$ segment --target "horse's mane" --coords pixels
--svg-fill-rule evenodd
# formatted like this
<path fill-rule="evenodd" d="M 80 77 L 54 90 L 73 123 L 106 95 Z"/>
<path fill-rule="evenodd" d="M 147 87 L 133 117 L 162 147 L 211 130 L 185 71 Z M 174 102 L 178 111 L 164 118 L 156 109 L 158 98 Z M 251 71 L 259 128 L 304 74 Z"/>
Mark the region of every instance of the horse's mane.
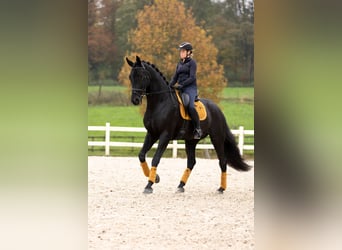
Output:
<path fill-rule="evenodd" d="M 169 85 L 169 83 L 166 79 L 162 72 L 153 64 L 147 61 L 142 60 L 142 62 L 150 66 L 155 70 L 153 71 L 156 71 L 164 81 L 166 84 L 167 85 Z"/>

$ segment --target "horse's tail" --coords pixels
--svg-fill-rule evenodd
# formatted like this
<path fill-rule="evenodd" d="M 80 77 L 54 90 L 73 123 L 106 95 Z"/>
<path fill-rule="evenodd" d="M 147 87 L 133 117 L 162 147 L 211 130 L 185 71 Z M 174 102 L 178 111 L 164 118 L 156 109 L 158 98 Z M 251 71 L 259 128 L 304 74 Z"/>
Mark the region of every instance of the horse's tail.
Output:
<path fill-rule="evenodd" d="M 233 134 L 232 134 L 227 125 L 227 130 L 224 142 L 224 146 L 225 154 L 227 158 L 227 162 L 230 166 L 239 171 L 247 171 L 251 169 L 251 165 L 250 167 L 247 163 L 246 164 L 242 158 L 238 147 Z"/>

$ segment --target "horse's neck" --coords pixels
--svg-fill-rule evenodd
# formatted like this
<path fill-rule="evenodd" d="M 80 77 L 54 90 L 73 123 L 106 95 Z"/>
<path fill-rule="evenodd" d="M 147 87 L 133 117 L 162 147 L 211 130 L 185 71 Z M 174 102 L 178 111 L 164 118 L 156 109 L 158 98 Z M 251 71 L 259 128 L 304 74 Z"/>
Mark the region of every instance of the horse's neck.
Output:
<path fill-rule="evenodd" d="M 151 95 L 155 95 L 155 92 L 157 96 L 158 94 L 159 93 L 166 93 L 169 89 L 169 88 L 166 84 L 158 82 L 159 81 L 154 80 L 150 86 L 150 89 Z"/>
<path fill-rule="evenodd" d="M 159 109 L 161 105 L 164 106 L 169 106 L 168 102 L 170 102 L 170 107 L 172 104 L 171 95 L 170 89 L 166 84 L 155 79 L 153 79 L 153 81 L 150 86 L 150 90 L 148 95 L 147 93 L 147 108 L 151 111 L 153 111 Z"/>

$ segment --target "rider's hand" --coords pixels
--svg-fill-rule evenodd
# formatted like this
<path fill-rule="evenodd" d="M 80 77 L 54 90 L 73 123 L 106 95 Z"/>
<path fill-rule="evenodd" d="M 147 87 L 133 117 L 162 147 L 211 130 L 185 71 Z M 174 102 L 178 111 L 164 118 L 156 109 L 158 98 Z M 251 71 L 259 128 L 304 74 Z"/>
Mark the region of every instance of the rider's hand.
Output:
<path fill-rule="evenodd" d="M 183 87 L 183 85 L 179 84 L 175 85 L 174 84 L 174 88 L 178 90 L 181 90 Z"/>

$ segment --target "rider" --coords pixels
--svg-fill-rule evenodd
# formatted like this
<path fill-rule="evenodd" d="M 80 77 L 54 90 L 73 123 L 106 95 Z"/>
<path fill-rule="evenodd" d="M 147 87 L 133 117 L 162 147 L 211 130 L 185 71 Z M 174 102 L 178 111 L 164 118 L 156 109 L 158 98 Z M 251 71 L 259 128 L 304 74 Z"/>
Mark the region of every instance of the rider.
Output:
<path fill-rule="evenodd" d="M 197 66 L 195 61 L 192 57 L 192 53 L 193 47 L 189 42 L 184 42 L 179 45 L 180 55 L 180 60 L 176 67 L 176 71 L 170 82 L 170 85 L 173 86 L 178 82 L 178 85 L 174 86 L 189 96 L 190 102 L 188 106 L 188 112 L 194 125 L 195 130 L 194 131 L 194 139 L 200 139 L 202 135 L 202 131 L 200 127 L 200 123 L 198 114 L 194 106 L 194 102 L 197 95 L 197 89 L 196 74 Z"/>

